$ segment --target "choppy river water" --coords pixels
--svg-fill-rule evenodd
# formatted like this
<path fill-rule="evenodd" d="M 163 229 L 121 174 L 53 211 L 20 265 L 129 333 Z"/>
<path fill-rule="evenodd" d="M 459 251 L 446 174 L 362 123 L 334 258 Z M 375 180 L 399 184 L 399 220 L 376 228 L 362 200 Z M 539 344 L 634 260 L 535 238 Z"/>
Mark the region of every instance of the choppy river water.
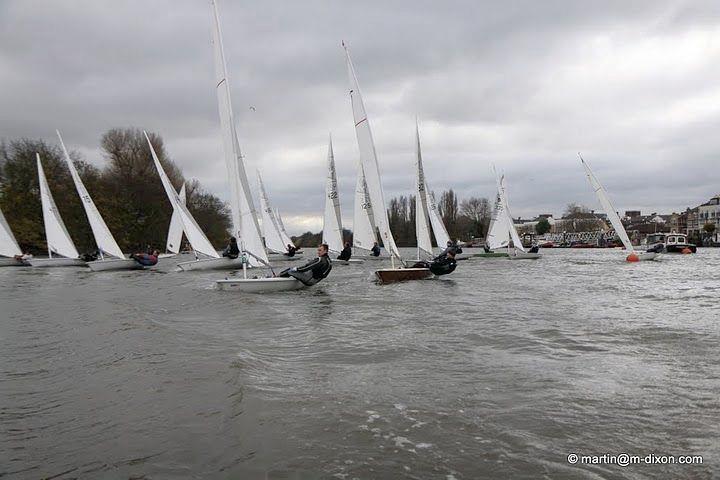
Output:
<path fill-rule="evenodd" d="M 627 265 L 621 252 L 609 250 L 545 250 L 541 260 L 475 259 L 461 262 L 455 274 L 440 279 L 381 286 L 370 281 L 375 262 L 357 266 L 335 266 L 330 277 L 312 289 L 275 295 L 248 295 L 214 290 L 213 281 L 224 273 L 174 273 L 171 260 L 156 271 L 95 273 L 76 269 L 0 268 L 0 478 L 74 478 L 381 479 L 582 478 L 594 479 L 711 478 L 720 472 L 720 250 L 701 250 L 694 256 L 665 256 L 661 261 Z M 702 465 L 585 465 L 568 463 L 568 454 L 703 455 Z"/>

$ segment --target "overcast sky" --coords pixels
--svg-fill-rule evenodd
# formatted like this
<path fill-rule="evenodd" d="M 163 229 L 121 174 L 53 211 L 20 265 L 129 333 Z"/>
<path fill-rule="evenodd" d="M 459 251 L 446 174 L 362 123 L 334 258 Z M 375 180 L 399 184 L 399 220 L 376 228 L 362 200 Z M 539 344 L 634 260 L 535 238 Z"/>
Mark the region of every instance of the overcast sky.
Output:
<path fill-rule="evenodd" d="M 234 1 L 220 0 L 220 13 L 240 144 L 251 172 L 260 166 L 272 204 L 280 209 L 290 233 L 321 229 L 328 133 L 332 131 L 345 225 L 350 226 L 357 153 L 341 39 L 350 46 L 375 138 L 386 197 L 412 193 L 414 182 L 414 117 L 419 116 L 426 175 L 433 191 L 454 188 L 462 196 L 494 196 L 491 161 L 506 173 L 513 215 L 560 214 L 567 203 L 577 202 L 599 209 L 576 155 L 580 150 L 610 194 L 617 209 L 668 212 L 697 205 L 720 191 L 720 1 L 448 2 Z M 0 139 L 27 137 L 54 140 L 54 130 L 59 127 L 69 147 L 81 151 L 89 162 L 103 164 L 99 136 L 111 127 L 135 126 L 162 134 L 169 153 L 186 175 L 225 199 L 227 192 L 214 84 L 211 38 L 211 8 L 208 0 L 99 1 L 0 0 Z"/>

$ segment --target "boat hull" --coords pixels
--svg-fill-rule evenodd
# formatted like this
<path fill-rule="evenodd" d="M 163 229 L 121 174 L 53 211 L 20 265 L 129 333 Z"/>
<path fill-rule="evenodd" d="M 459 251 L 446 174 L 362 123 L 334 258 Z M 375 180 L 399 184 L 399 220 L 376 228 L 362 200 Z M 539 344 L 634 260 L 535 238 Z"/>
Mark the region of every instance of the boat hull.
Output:
<path fill-rule="evenodd" d="M 470 257 L 473 258 L 496 258 L 506 257 L 510 256 L 506 253 L 494 252 L 490 252 L 492 253 L 482 253 L 474 254 Z"/>
<path fill-rule="evenodd" d="M 218 258 L 204 258 L 186 262 L 177 263 L 178 268 L 183 271 L 196 271 L 219 270 L 235 270 L 242 269 L 242 258 L 240 257 L 233 259 L 225 257 Z"/>
<path fill-rule="evenodd" d="M 33 258 L 31 262 L 31 266 L 38 268 L 70 267 L 84 267 L 88 264 L 82 260 L 77 258 L 54 257 L 52 258 Z"/>
<path fill-rule="evenodd" d="M 422 280 L 433 276 L 433 275 L 428 268 L 391 268 L 389 269 L 383 269 L 375 271 L 375 274 L 379 282 L 384 284 L 415 280 Z"/>
<path fill-rule="evenodd" d="M 331 259 L 332 264 L 344 265 L 363 264 L 365 260 L 356 258 L 352 258 L 348 260 Z"/>
<path fill-rule="evenodd" d="M 148 268 L 140 264 L 133 259 L 125 258 L 127 259 L 114 259 L 95 260 L 97 261 L 87 262 L 87 266 L 94 272 L 107 271 L 130 270 L 140 270 Z"/>
<path fill-rule="evenodd" d="M 514 254 L 508 256 L 512 260 L 535 260 L 541 258 L 541 254 L 537 253 L 531 253 L 517 252 Z"/>
<path fill-rule="evenodd" d="M 20 260 L 10 257 L 0 257 L 0 267 L 17 267 L 30 266 L 31 264 L 28 260 Z"/>
<path fill-rule="evenodd" d="M 231 279 L 228 278 L 216 281 L 217 288 L 221 290 L 240 291 L 246 293 L 272 293 L 297 290 L 307 287 L 303 283 L 291 277 L 272 277 L 268 278 L 247 279 L 243 278 Z"/>
<path fill-rule="evenodd" d="M 659 254 L 655 252 L 635 252 L 634 254 L 637 259 L 630 260 L 629 257 L 630 256 L 626 257 L 626 261 L 630 262 L 641 261 L 651 261 L 656 259 Z"/>

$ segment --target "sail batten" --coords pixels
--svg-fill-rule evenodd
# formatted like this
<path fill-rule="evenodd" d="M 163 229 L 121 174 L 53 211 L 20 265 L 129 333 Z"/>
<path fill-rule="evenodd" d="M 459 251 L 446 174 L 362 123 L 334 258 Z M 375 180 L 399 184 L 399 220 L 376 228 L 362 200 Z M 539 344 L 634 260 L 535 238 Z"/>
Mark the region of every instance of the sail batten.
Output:
<path fill-rule="evenodd" d="M 586 175 L 601 204 L 601 205 L 613 227 L 617 236 L 619 237 L 628 252 L 633 252 L 634 248 L 620 219 L 608 196 L 606 191 L 597 179 L 587 164 L 581 156 L 581 161 L 585 170 Z"/>
<path fill-rule="evenodd" d="M 81 200 L 97 245 L 101 252 L 121 259 L 125 258 L 123 253 L 103 219 L 82 181 L 67 151 L 59 131 L 57 133 L 66 163 L 69 169 L 79 196 Z"/>
<path fill-rule="evenodd" d="M 345 48 L 350 84 L 350 94 L 355 128 L 359 151 L 368 191 L 373 207 L 374 221 L 386 249 L 395 258 L 402 259 L 389 226 L 388 218 L 375 146 L 368 119 L 366 114 L 357 79 L 348 49 Z"/>
<path fill-rule="evenodd" d="M 341 252 L 344 246 L 343 241 L 341 214 L 334 157 L 332 145 L 332 141 L 330 138 L 328 146 L 328 174 L 326 180 L 326 193 L 322 238 L 323 243 L 327 244 L 330 250 L 336 252 Z"/>
<path fill-rule="evenodd" d="M 48 249 L 48 255 L 50 258 L 54 254 L 69 258 L 78 258 L 79 254 L 67 230 L 58 210 L 51 193 L 41 162 L 39 154 L 36 152 L 36 158 L 38 173 L 38 177 L 46 238 Z"/>
<path fill-rule="evenodd" d="M 161 164 L 153 146 L 146 132 L 145 135 L 146 139 L 149 145 L 155 167 L 160 177 L 167 196 L 173 208 L 173 211 L 178 213 L 183 228 L 193 249 L 198 252 L 212 258 L 220 258 L 220 256 L 205 235 L 183 202 L 181 202 L 179 195 L 174 189 Z"/>

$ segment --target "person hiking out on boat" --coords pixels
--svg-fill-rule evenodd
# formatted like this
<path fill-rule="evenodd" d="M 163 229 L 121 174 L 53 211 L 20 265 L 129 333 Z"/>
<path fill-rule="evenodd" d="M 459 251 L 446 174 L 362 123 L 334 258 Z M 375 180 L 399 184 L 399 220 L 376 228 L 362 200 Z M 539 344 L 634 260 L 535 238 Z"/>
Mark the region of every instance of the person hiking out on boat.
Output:
<path fill-rule="evenodd" d="M 278 274 L 278 277 L 293 277 L 308 286 L 316 284 L 328 276 L 332 268 L 328 253 L 329 249 L 327 244 L 321 244 L 317 250 L 318 257 L 303 266 L 287 269 Z"/>
<path fill-rule="evenodd" d="M 341 252 L 337 258 L 339 260 L 343 260 L 345 261 L 350 260 L 352 253 L 351 246 L 349 242 L 345 242 L 343 250 Z"/>
<path fill-rule="evenodd" d="M 228 245 L 223 252 L 223 256 L 228 258 L 233 259 L 237 259 L 240 253 L 236 238 L 235 237 L 231 237 Z"/>
<path fill-rule="evenodd" d="M 155 266 L 158 262 L 159 254 L 159 250 L 154 250 L 149 253 L 134 253 L 129 256 L 140 264 L 144 266 Z"/>
<path fill-rule="evenodd" d="M 288 252 L 284 254 L 289 257 L 293 257 L 295 254 L 297 250 L 298 249 L 294 246 L 290 244 L 288 244 L 286 245 L 287 251 Z"/>
<path fill-rule="evenodd" d="M 374 244 L 372 248 L 371 249 L 371 255 L 377 257 L 379 257 L 381 252 L 380 248 L 377 242 L 374 242 Z"/>
<path fill-rule="evenodd" d="M 455 257 L 455 253 L 453 250 L 449 250 L 442 253 L 430 261 L 422 261 L 416 262 L 413 266 L 413 268 L 428 268 L 434 275 L 439 276 L 451 273 L 455 270 L 457 265 Z"/>
<path fill-rule="evenodd" d="M 460 246 L 455 242 L 449 240 L 447 243 L 447 246 L 445 250 L 437 257 L 435 258 L 439 258 L 446 255 L 450 252 L 454 253 L 453 254 L 453 257 L 463 252 Z"/>

